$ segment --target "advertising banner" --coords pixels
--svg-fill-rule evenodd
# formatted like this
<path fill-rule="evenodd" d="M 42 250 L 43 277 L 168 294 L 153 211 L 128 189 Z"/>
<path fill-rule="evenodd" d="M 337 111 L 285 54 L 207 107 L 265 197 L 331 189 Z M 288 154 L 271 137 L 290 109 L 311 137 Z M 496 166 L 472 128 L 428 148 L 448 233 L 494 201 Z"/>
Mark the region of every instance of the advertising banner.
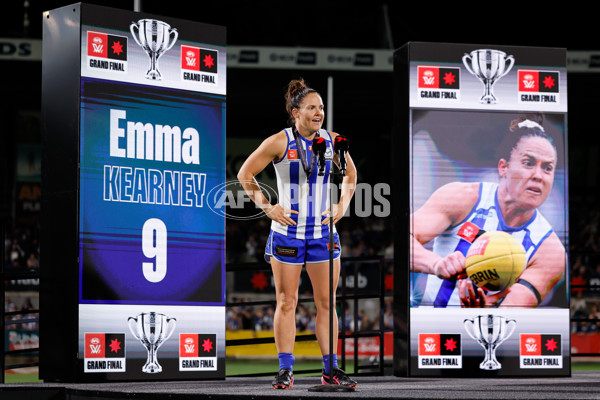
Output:
<path fill-rule="evenodd" d="M 452 44 L 409 43 L 406 48 L 408 57 L 406 91 L 409 107 L 410 188 L 409 301 L 409 374 L 416 376 L 479 376 L 484 377 L 546 375 L 570 375 L 569 314 L 567 271 L 568 228 L 567 143 L 567 96 L 566 51 L 562 49 Z"/>

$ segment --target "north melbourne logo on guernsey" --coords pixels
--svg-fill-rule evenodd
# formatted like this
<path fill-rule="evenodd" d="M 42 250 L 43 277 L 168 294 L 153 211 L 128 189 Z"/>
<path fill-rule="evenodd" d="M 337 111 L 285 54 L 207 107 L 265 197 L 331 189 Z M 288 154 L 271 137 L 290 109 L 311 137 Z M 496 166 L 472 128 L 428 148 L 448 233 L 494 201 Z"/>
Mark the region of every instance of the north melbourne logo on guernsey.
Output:
<path fill-rule="evenodd" d="M 216 334 L 181 333 L 179 343 L 180 343 L 179 352 L 179 371 L 217 371 L 216 343 Z"/>
<path fill-rule="evenodd" d="M 562 343 L 560 334 L 520 334 L 520 367 L 528 369 L 562 368 Z"/>
<path fill-rule="evenodd" d="M 186 81 L 195 82 L 203 84 L 213 85 L 217 85 L 218 69 L 218 51 L 206 49 L 191 46 L 181 45 L 181 80 Z"/>
<path fill-rule="evenodd" d="M 461 334 L 445 334 L 431 333 L 429 334 L 419 334 L 418 363 L 418 368 L 429 369 L 447 369 L 462 368 L 461 341 Z"/>
<path fill-rule="evenodd" d="M 100 32 L 87 31 L 87 60 L 88 58 L 87 68 L 95 70 L 103 70 L 111 72 L 122 73 L 127 72 L 127 37 L 109 34 Z"/>
<path fill-rule="evenodd" d="M 125 333 L 85 333 L 84 338 L 84 372 L 125 372 Z"/>
<path fill-rule="evenodd" d="M 470 243 L 472 243 L 475 239 L 480 230 L 480 228 L 476 225 L 470 222 L 465 222 L 461 227 L 458 232 L 457 235 L 464 239 Z"/>
<path fill-rule="evenodd" d="M 460 78 L 460 68 L 444 68 L 429 66 L 417 66 L 417 78 L 418 98 L 425 100 L 431 99 L 436 100 L 459 100 Z"/>
<path fill-rule="evenodd" d="M 519 103 L 528 104 L 559 104 L 559 78 L 560 76 L 558 71 L 521 70 L 518 70 L 518 89 Z"/>

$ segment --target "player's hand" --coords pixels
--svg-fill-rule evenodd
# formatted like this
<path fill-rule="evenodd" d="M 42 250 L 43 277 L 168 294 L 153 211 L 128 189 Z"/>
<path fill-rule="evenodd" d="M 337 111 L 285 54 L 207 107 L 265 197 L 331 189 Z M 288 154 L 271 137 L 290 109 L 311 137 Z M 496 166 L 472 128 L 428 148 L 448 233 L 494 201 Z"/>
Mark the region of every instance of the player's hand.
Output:
<path fill-rule="evenodd" d="M 334 224 L 338 222 L 343 216 L 344 212 L 342 205 L 338 203 L 338 204 L 334 205 L 333 210 L 333 222 Z M 330 208 L 322 213 L 322 216 L 326 216 L 326 218 L 322 220 L 322 225 L 328 225 L 330 222 L 331 213 Z"/>
<path fill-rule="evenodd" d="M 266 215 L 273 220 L 283 225 L 296 225 L 295 221 L 289 216 L 292 214 L 298 214 L 298 211 L 288 209 L 284 209 L 281 205 L 277 204 L 272 206 L 267 210 L 265 210 Z"/>
<path fill-rule="evenodd" d="M 476 287 L 470 279 L 460 279 L 457 283 L 458 287 L 459 295 L 462 307 L 469 307 L 473 308 L 478 307 L 486 307 L 486 298 L 485 293 L 482 288 Z"/>
<path fill-rule="evenodd" d="M 441 258 L 434 263 L 432 267 L 432 272 L 440 278 L 445 279 L 449 279 L 458 275 L 462 273 L 465 267 L 465 257 L 460 251 L 456 251 L 446 256 Z"/>

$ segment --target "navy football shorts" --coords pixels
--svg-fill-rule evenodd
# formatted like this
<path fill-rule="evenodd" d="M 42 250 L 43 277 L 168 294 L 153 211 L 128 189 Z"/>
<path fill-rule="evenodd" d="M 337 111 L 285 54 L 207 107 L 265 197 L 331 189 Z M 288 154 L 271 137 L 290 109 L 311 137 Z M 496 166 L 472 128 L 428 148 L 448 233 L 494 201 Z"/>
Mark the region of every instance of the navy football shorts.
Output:
<path fill-rule="evenodd" d="M 288 264 L 301 265 L 308 263 L 329 262 L 329 237 L 314 239 L 301 239 L 291 238 L 271 230 L 265 249 L 265 260 L 270 263 L 270 256 L 281 262 Z M 341 255 L 341 247 L 338 234 L 334 233 L 334 244 L 333 259 L 338 259 Z"/>

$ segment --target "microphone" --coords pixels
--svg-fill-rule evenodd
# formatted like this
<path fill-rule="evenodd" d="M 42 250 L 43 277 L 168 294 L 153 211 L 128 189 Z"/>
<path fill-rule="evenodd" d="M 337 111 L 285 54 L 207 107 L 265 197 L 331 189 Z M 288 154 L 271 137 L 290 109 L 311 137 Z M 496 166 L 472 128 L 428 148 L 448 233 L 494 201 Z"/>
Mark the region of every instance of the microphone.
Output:
<path fill-rule="evenodd" d="M 319 169 L 318 176 L 324 176 L 325 172 L 325 162 L 326 142 L 324 138 L 318 136 L 313 139 L 312 146 L 312 151 L 318 158 L 318 163 Z"/>
<path fill-rule="evenodd" d="M 334 141 L 334 151 L 338 156 L 339 163 L 340 167 L 341 175 L 344 176 L 346 172 L 346 153 L 349 147 L 348 145 L 348 141 L 346 137 L 341 135 L 337 135 Z"/>

